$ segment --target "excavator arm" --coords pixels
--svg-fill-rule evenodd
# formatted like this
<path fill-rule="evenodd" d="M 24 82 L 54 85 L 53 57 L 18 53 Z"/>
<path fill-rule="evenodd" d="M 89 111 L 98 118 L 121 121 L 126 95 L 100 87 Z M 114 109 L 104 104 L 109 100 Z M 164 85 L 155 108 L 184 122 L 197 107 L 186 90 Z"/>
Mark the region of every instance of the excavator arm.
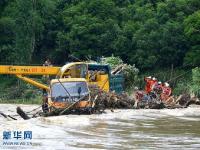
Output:
<path fill-rule="evenodd" d="M 84 64 L 83 62 L 77 62 L 75 63 L 71 63 L 67 64 L 62 67 L 44 66 L 22 66 L 4 65 L 0 65 L 0 74 L 6 74 L 15 75 L 20 79 L 33 85 L 39 88 L 44 89 L 48 91 L 49 91 L 49 87 L 46 85 L 38 82 L 28 77 L 25 76 L 27 75 L 32 75 L 30 76 L 41 75 L 53 75 L 57 77 L 58 78 L 63 78 L 63 77 L 65 74 L 66 70 L 73 70 L 70 72 L 72 77 L 76 77 L 74 76 L 77 75 L 78 66 L 77 68 L 76 66 Z"/>
<path fill-rule="evenodd" d="M 17 75 L 15 74 L 26 75 L 57 75 L 59 73 L 60 69 L 60 67 L 44 66 L 20 66 L 4 65 L 0 65 L 0 74 L 13 74 Z"/>
<path fill-rule="evenodd" d="M 46 85 L 38 82 L 30 78 L 23 76 L 26 75 L 57 75 L 60 69 L 60 67 L 43 66 L 20 66 L 4 65 L 0 65 L 0 74 L 8 74 L 15 75 L 20 79 L 33 85 L 41 89 L 46 89 L 44 90 L 49 91 L 50 88 Z"/>
<path fill-rule="evenodd" d="M 60 79 L 61 78 L 69 78 L 67 77 L 76 78 L 85 78 L 89 84 L 95 84 L 99 86 L 101 88 L 106 91 L 109 91 L 110 87 L 109 86 L 109 73 L 101 74 L 99 73 L 96 78 L 96 81 L 90 81 L 89 78 L 89 66 L 92 71 L 98 70 L 100 71 L 101 69 L 106 70 L 110 70 L 104 67 L 106 66 L 88 64 L 83 62 L 72 62 L 74 63 L 69 63 L 61 67 L 45 66 L 22 66 L 4 65 L 0 65 L 0 74 L 6 74 L 15 75 L 19 78 L 37 87 L 48 90 L 50 89 L 47 86 L 25 76 L 28 75 L 34 76 L 37 75 L 53 75 Z"/>

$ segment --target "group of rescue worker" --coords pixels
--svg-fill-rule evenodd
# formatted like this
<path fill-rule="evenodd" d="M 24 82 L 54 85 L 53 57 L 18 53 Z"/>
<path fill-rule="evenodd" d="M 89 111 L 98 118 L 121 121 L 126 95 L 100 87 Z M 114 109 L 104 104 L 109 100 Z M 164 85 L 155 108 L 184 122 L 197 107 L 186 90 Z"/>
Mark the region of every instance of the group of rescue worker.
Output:
<path fill-rule="evenodd" d="M 149 95 L 153 93 L 158 97 L 155 98 L 159 98 L 162 101 L 166 101 L 171 95 L 172 94 L 172 90 L 169 85 L 170 84 L 166 82 L 162 83 L 163 82 L 159 81 L 154 77 L 148 76 L 150 77 L 145 77 L 144 80 L 146 83 L 145 88 L 145 92 L 148 96 Z"/>

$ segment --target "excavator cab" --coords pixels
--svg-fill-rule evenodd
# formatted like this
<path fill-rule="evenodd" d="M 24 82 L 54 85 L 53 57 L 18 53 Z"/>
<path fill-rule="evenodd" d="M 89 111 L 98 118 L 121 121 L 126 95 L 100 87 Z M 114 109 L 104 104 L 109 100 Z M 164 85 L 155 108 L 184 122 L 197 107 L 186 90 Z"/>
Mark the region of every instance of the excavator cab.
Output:
<path fill-rule="evenodd" d="M 58 73 L 57 72 L 57 77 L 55 78 L 67 78 L 71 77 L 72 78 L 87 78 L 88 74 L 88 68 L 86 63 L 82 62 L 75 62 L 73 63 L 69 63 L 61 67 Z"/>
<path fill-rule="evenodd" d="M 48 102 L 48 104 L 50 108 L 53 107 L 57 109 L 61 109 L 69 107 L 72 104 L 74 109 L 78 109 L 90 107 L 92 103 L 91 104 L 90 98 L 90 94 L 88 86 L 86 79 L 82 78 L 65 78 L 61 79 L 55 79 L 51 80 L 50 87 Z"/>

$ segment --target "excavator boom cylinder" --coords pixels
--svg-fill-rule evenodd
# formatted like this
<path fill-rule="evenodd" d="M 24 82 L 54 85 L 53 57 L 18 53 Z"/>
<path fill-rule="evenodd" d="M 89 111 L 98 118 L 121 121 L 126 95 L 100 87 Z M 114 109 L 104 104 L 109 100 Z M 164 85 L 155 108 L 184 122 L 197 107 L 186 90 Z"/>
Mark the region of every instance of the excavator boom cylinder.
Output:
<path fill-rule="evenodd" d="M 42 84 L 32 79 L 25 77 L 21 75 L 16 75 L 18 78 L 33 85 L 41 89 L 46 89 L 44 90 L 48 91 L 51 89 L 46 85 Z"/>

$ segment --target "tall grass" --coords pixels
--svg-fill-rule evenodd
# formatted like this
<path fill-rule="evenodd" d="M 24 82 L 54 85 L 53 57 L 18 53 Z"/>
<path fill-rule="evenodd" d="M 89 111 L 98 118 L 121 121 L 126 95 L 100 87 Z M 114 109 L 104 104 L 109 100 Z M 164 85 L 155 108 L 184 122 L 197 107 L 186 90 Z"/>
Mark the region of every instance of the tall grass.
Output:
<path fill-rule="evenodd" d="M 24 104 L 41 104 L 42 102 L 42 91 L 31 85 L 24 82 L 20 80 L 16 79 L 17 78 L 12 76 L 6 75 L 0 77 L 0 103 L 7 103 Z"/>
<path fill-rule="evenodd" d="M 190 87 L 191 92 L 197 96 L 200 97 L 200 68 L 197 67 L 193 69 L 192 72 L 192 83 Z"/>

